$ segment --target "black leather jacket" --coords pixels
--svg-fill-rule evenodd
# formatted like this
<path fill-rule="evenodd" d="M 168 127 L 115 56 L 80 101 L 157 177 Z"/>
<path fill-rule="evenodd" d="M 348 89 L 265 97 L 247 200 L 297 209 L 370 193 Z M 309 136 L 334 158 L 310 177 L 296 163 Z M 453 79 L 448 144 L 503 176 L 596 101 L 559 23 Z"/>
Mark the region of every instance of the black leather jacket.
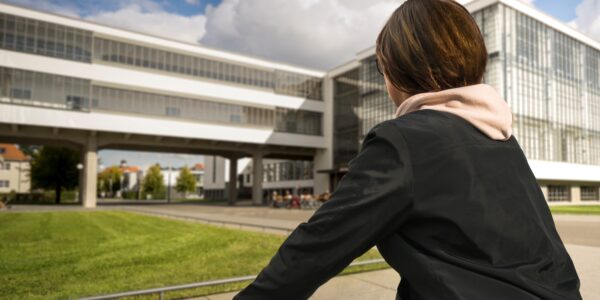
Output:
<path fill-rule="evenodd" d="M 295 229 L 253 283 L 240 292 L 234 299 L 308 299 L 318 287 L 337 274 L 354 259 L 376 245 L 385 259 L 402 276 L 396 299 L 580 299 L 579 280 L 572 262 L 558 234 L 541 190 L 515 137 L 505 141 L 492 140 L 459 116 L 435 110 L 421 110 L 376 125 L 365 137 L 360 152 L 349 164 L 349 170 L 339 183 L 330 200 L 320 207 L 310 219 Z"/>

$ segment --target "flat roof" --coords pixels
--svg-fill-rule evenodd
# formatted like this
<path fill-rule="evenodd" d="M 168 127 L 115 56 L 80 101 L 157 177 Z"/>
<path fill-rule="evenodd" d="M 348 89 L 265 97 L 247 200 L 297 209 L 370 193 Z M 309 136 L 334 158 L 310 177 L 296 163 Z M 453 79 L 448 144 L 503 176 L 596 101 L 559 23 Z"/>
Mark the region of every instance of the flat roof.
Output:
<path fill-rule="evenodd" d="M 133 42 L 155 46 L 156 48 L 171 49 L 180 52 L 185 52 L 222 61 L 226 61 L 269 69 L 274 69 L 317 77 L 324 77 L 326 73 L 321 71 L 263 59 L 212 48 L 197 44 L 189 43 L 125 29 L 118 28 L 100 24 L 81 19 L 48 12 L 44 12 L 12 4 L 0 3 L 0 12 L 68 26 L 90 31 L 97 33 L 101 36 L 113 36 L 119 39 L 129 40 Z"/>

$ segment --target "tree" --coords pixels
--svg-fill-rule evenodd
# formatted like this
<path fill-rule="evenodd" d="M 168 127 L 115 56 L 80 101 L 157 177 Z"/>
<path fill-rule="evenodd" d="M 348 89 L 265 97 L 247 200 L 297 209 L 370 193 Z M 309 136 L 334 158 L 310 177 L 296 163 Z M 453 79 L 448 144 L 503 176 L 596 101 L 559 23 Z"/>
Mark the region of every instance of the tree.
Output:
<path fill-rule="evenodd" d="M 179 175 L 176 180 L 176 187 L 175 187 L 177 192 L 186 194 L 189 192 L 194 192 L 196 188 L 196 180 L 195 176 L 191 173 L 190 169 L 186 166 L 184 166 L 180 171 Z"/>
<path fill-rule="evenodd" d="M 55 191 L 55 203 L 59 204 L 61 199 L 61 194 L 64 189 L 74 189 L 78 184 L 79 172 L 77 168 L 80 159 L 78 151 L 63 147 L 49 147 L 45 146 L 33 153 L 32 157 L 30 174 L 33 188 L 46 189 L 51 189 Z"/>
<path fill-rule="evenodd" d="M 112 196 L 121 189 L 121 183 L 123 176 L 123 171 L 117 166 L 111 166 L 102 171 L 98 176 L 98 182 L 101 191 L 107 192 Z"/>
<path fill-rule="evenodd" d="M 149 168 L 147 173 L 144 177 L 143 182 L 143 191 L 145 195 L 149 194 L 153 195 L 153 199 L 164 195 L 165 191 L 164 178 L 160 168 L 160 164 L 156 164 Z"/>

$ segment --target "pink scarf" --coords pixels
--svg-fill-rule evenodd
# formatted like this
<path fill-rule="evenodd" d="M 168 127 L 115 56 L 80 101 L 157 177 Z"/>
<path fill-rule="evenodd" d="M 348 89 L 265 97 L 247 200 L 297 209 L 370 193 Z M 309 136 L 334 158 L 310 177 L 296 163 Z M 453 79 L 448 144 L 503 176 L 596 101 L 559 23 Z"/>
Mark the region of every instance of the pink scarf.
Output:
<path fill-rule="evenodd" d="M 461 117 L 472 124 L 492 139 L 497 140 L 505 141 L 509 139 L 512 133 L 512 114 L 508 104 L 504 101 L 496 90 L 492 86 L 485 84 L 478 84 L 457 88 L 449 89 L 437 92 L 422 93 L 411 96 L 398 106 L 395 116 L 398 117 L 411 112 L 422 109 L 432 109 L 452 113 Z"/>

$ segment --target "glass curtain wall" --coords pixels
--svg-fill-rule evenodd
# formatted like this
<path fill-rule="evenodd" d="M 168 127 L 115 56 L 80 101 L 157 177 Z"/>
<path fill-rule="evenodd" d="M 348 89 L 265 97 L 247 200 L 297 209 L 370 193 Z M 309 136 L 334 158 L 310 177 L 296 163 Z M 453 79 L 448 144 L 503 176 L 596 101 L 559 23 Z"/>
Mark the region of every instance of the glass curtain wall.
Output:
<path fill-rule="evenodd" d="M 97 86 L 93 86 L 92 110 L 116 111 L 120 112 L 158 116 L 162 116 L 185 119 L 221 123 L 273 127 L 274 121 L 274 110 L 208 101 L 203 100 L 121 89 Z"/>
<path fill-rule="evenodd" d="M 600 129 L 598 121 L 600 117 L 600 93 L 598 71 L 600 51 L 584 44 L 509 7 L 497 4 L 498 10 L 497 17 L 503 16 L 504 23 L 501 28 L 505 31 L 503 42 L 505 46 L 503 51 L 505 80 L 504 96 L 515 113 L 514 132 L 529 159 L 547 160 L 583 164 L 600 164 Z"/>
<path fill-rule="evenodd" d="M 600 165 L 600 50 L 584 44 L 530 17 L 502 4 L 496 4 L 472 13 L 484 36 L 489 56 L 484 82 L 495 87 L 509 104 L 513 112 L 513 132 L 529 159 Z M 376 70 L 374 56 L 361 62 L 360 73 L 361 90 L 360 97 L 361 138 L 378 123 L 393 117 L 393 107 L 383 87 L 383 80 Z"/>
<path fill-rule="evenodd" d="M 306 98 L 313 100 L 322 100 L 322 78 L 278 70 L 252 67 L 241 64 L 220 61 L 189 54 L 181 53 L 94 36 L 92 32 L 75 28 L 2 13 L 0 13 L 0 48 L 10 50 L 47 56 L 89 63 L 93 60 L 97 62 L 108 62 L 190 76 L 220 81 L 259 88 L 269 89 L 279 94 Z"/>
<path fill-rule="evenodd" d="M 29 71 L 0 67 L 0 102 L 25 105 L 29 105 L 72 110 L 85 111 L 89 111 L 90 87 L 92 83 L 88 80 Z"/>
<path fill-rule="evenodd" d="M 92 32 L 74 28 L 36 20 L 0 13 L 0 48 L 10 50 L 41 55 L 83 62 L 91 62 Z"/>
<path fill-rule="evenodd" d="M 359 69 L 357 68 L 338 76 L 334 80 L 334 103 L 333 107 L 334 111 L 334 137 L 333 148 L 334 168 L 338 169 L 347 167 L 349 161 L 357 155 L 360 143 L 358 107 L 359 105 Z"/>
<path fill-rule="evenodd" d="M 281 181 L 302 180 L 308 180 L 313 179 L 313 171 L 314 163 L 311 161 L 300 161 L 292 160 L 290 161 L 280 161 L 265 163 L 263 164 L 264 170 L 264 182 L 277 182 Z"/>
<path fill-rule="evenodd" d="M 359 69 L 359 79 L 360 83 L 359 94 L 359 110 L 360 121 L 359 140 L 363 140 L 366 134 L 376 125 L 381 122 L 392 118 L 395 112 L 395 107 L 393 103 L 389 98 L 383 76 L 377 70 L 375 55 L 361 61 Z"/>
<path fill-rule="evenodd" d="M 322 113 L 309 111 L 280 108 L 271 109 L 216 102 L 199 99 L 182 97 L 94 85 L 88 80 L 9 68 L 0 67 L 0 102 L 81 111 L 104 111 L 184 119 L 190 120 L 238 125 L 251 125 L 271 128 L 279 132 L 313 135 L 322 135 Z"/>

